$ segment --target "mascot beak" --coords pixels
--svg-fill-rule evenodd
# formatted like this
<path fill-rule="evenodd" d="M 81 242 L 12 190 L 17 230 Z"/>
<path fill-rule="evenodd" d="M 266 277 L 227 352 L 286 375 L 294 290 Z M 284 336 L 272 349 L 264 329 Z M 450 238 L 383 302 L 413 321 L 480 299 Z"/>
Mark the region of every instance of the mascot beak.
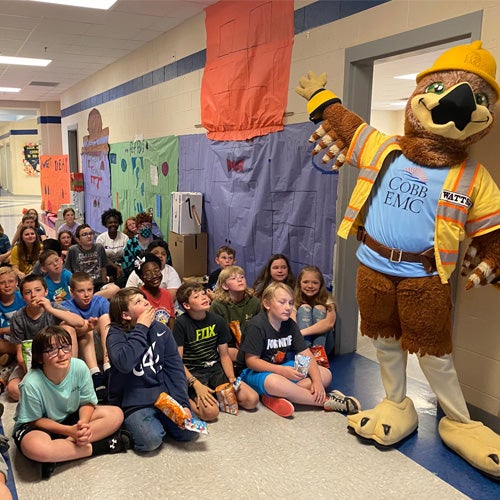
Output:
<path fill-rule="evenodd" d="M 476 105 L 474 96 L 472 89 L 468 83 L 462 83 L 454 87 L 439 100 L 437 105 L 431 112 L 433 122 L 439 125 L 443 125 L 449 122 L 453 122 L 458 130 L 463 131 L 472 118 L 472 114 L 476 109 Z"/>
<path fill-rule="evenodd" d="M 452 139 L 463 140 L 487 128 L 493 121 L 491 114 L 486 106 L 477 105 L 472 88 L 468 82 L 461 82 L 444 93 L 438 94 L 432 92 L 414 95 L 409 102 L 414 115 L 426 130 L 440 136 Z"/>

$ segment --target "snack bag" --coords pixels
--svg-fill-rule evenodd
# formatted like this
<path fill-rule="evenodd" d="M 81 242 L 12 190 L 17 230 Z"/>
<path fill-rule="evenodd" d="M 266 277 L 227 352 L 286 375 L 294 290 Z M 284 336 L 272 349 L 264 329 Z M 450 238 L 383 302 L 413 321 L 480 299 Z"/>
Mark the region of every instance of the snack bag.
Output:
<path fill-rule="evenodd" d="M 238 347 L 240 346 L 242 335 L 239 321 L 235 320 L 230 322 L 229 321 L 229 326 L 232 333 L 235 339 L 236 345 Z"/>
<path fill-rule="evenodd" d="M 196 418 L 189 418 L 189 416 L 181 405 L 173 398 L 163 391 L 158 397 L 154 405 L 157 408 L 161 411 L 177 425 L 190 431 L 201 433 L 208 434 L 206 423 Z"/>
<path fill-rule="evenodd" d="M 216 394 L 219 405 L 221 411 L 235 415 L 238 415 L 238 404 L 235 391 L 233 385 L 229 383 L 225 383 L 220 385 L 215 388 Z"/>
<path fill-rule="evenodd" d="M 308 356 L 297 354 L 295 357 L 295 361 L 294 368 L 298 371 L 305 376 L 307 376 L 310 364 L 311 358 Z"/>
<path fill-rule="evenodd" d="M 315 358 L 318 365 L 328 368 L 330 368 L 330 364 L 324 346 L 318 345 L 316 346 L 312 346 L 309 348 L 313 354 Z"/>
<path fill-rule="evenodd" d="M 32 340 L 24 340 L 21 345 L 22 353 L 23 360 L 25 364 L 27 372 L 31 371 L 32 349 Z"/>

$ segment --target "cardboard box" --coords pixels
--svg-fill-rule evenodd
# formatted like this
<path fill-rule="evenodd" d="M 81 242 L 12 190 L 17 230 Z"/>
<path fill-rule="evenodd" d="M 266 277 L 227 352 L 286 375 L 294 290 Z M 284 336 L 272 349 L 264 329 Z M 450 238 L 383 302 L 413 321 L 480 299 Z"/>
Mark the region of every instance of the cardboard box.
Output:
<path fill-rule="evenodd" d="M 170 230 L 178 234 L 196 234 L 201 232 L 202 207 L 203 197 L 202 193 L 196 192 L 172 192 L 171 221 Z"/>
<path fill-rule="evenodd" d="M 170 230 L 169 237 L 169 247 L 172 259 L 173 266 L 181 277 L 194 276 L 202 276 L 207 274 L 207 233 L 202 233 L 187 235 L 182 235 Z"/>

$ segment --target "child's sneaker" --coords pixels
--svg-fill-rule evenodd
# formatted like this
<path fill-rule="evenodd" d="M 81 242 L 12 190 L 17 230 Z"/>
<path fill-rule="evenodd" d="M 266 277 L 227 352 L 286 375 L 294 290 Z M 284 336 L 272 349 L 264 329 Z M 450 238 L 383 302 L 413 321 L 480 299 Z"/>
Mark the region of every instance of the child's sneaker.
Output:
<path fill-rule="evenodd" d="M 266 395 L 262 395 L 262 402 L 266 407 L 270 409 L 277 414 L 282 417 L 290 417 L 294 412 L 294 407 L 291 402 L 284 398 L 275 397 Z"/>
<path fill-rule="evenodd" d="M 49 479 L 56 467 L 56 463 L 52 462 L 45 462 L 40 464 L 41 468 L 41 479 Z"/>
<path fill-rule="evenodd" d="M 361 409 L 361 405 L 357 399 L 352 396 L 346 396 L 341 392 L 337 390 L 334 390 L 327 393 L 325 402 L 323 406 L 325 411 L 334 411 L 343 413 L 352 414 L 358 413 Z"/>

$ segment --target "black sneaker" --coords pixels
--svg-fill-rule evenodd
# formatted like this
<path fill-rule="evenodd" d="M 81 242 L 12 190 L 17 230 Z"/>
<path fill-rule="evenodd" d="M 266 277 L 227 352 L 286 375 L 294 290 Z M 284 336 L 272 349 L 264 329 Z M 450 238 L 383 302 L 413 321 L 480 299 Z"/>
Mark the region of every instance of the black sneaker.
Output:
<path fill-rule="evenodd" d="M 98 403 L 105 403 L 107 400 L 107 389 L 106 385 L 107 381 L 107 376 L 101 372 L 97 372 L 92 375 L 93 385 L 98 399 Z"/>
<path fill-rule="evenodd" d="M 49 462 L 45 463 L 41 463 L 41 478 L 44 479 L 49 479 L 53 472 L 54 472 L 56 465 L 57 464 L 52 462 Z"/>

